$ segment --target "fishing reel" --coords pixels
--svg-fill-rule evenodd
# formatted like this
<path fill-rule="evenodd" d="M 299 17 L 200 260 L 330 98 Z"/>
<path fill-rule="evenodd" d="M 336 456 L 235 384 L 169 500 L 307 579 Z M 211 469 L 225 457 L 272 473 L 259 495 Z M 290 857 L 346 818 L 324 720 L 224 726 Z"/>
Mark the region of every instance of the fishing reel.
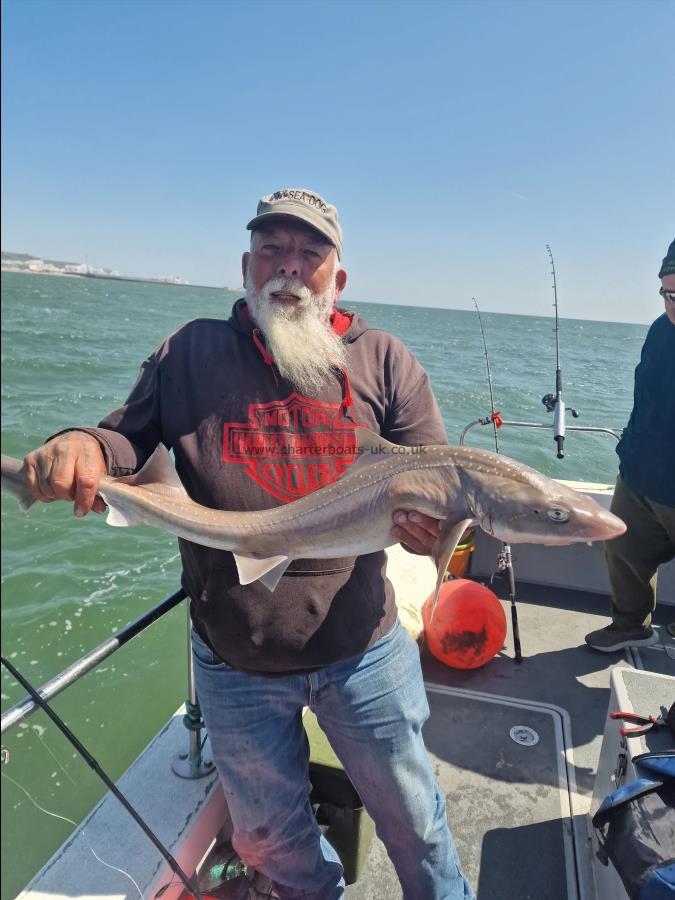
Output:
<path fill-rule="evenodd" d="M 553 412 L 555 405 L 555 394 L 549 393 L 542 397 L 542 403 L 548 412 Z"/>
<path fill-rule="evenodd" d="M 556 402 L 556 397 L 553 393 L 549 393 L 542 397 L 542 403 L 548 412 L 553 412 L 555 408 Z M 572 414 L 573 418 L 578 418 L 580 414 L 578 411 L 570 407 L 567 407 L 567 410 Z"/>

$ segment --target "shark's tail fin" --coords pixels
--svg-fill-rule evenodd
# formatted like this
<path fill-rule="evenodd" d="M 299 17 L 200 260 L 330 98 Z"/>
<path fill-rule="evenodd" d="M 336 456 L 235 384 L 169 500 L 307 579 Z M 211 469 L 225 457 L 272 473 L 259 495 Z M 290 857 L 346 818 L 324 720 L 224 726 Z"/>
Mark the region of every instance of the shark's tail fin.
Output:
<path fill-rule="evenodd" d="M 8 491 L 16 498 L 22 510 L 25 511 L 35 502 L 35 498 L 26 480 L 23 463 L 22 461 L 6 455 L 2 455 L 1 460 L 1 482 L 2 490 Z"/>

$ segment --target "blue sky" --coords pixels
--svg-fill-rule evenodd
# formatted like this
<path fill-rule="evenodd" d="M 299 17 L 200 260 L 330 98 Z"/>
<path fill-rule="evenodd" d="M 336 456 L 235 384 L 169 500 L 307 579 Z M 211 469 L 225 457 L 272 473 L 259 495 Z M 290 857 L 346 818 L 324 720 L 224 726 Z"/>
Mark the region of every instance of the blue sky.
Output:
<path fill-rule="evenodd" d="M 675 26 L 675 2 L 659 2 L 322 2 L 142 2 L 5 0 L 3 7 L 2 249 L 114 268 L 128 274 L 179 275 L 194 283 L 240 286 L 240 257 L 248 242 L 244 229 L 260 195 L 287 185 L 315 189 L 339 207 L 345 234 L 346 299 L 471 309 L 474 294 L 483 310 L 549 315 L 552 295 L 545 243 L 551 244 L 557 264 L 561 316 L 647 323 L 662 311 L 656 274 L 675 229 L 672 33 Z"/>

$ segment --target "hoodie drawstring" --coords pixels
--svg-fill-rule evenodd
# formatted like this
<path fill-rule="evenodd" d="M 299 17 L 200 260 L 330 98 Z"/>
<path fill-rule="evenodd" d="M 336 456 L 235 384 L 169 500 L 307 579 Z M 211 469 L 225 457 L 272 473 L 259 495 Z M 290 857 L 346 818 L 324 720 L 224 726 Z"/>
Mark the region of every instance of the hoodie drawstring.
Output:
<path fill-rule="evenodd" d="M 252 338 L 266 365 L 270 367 L 276 386 L 279 387 L 279 382 L 273 358 L 264 345 L 261 338 L 261 334 L 258 328 L 255 328 L 252 333 Z"/>
<path fill-rule="evenodd" d="M 351 391 L 351 387 L 348 375 L 346 369 L 342 368 L 339 370 L 341 375 L 343 399 L 340 405 L 340 409 L 343 416 L 346 418 L 349 407 L 353 406 L 353 399 Z"/>

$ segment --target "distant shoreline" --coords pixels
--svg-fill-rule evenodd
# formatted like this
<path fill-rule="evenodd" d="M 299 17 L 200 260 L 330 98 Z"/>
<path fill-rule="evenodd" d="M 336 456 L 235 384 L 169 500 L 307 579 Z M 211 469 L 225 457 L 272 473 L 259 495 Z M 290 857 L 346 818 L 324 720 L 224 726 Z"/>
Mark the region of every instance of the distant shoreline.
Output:
<path fill-rule="evenodd" d="M 18 274 L 54 276 L 59 277 L 80 277 L 74 273 L 61 271 L 45 272 L 36 272 L 13 266 L 3 261 L 1 267 L 1 272 L 13 272 Z"/>
<path fill-rule="evenodd" d="M 237 293 L 237 289 L 232 289 L 226 286 L 222 287 L 169 281 L 164 281 L 159 279 L 125 276 L 57 271 L 30 271 L 3 261 L 0 270 L 28 275 L 38 275 L 50 277 L 86 278 L 94 280 L 108 280 L 118 282 L 126 282 L 150 284 L 165 286 L 214 290 Z"/>
<path fill-rule="evenodd" d="M 182 287 L 229 291 L 232 290 L 228 287 L 222 287 L 203 285 L 150 278 L 146 278 L 131 276 L 122 276 L 101 274 L 83 273 L 76 273 L 75 277 L 87 278 L 98 280 L 106 280 L 128 282 L 153 284 L 170 286 L 175 287 Z"/>

